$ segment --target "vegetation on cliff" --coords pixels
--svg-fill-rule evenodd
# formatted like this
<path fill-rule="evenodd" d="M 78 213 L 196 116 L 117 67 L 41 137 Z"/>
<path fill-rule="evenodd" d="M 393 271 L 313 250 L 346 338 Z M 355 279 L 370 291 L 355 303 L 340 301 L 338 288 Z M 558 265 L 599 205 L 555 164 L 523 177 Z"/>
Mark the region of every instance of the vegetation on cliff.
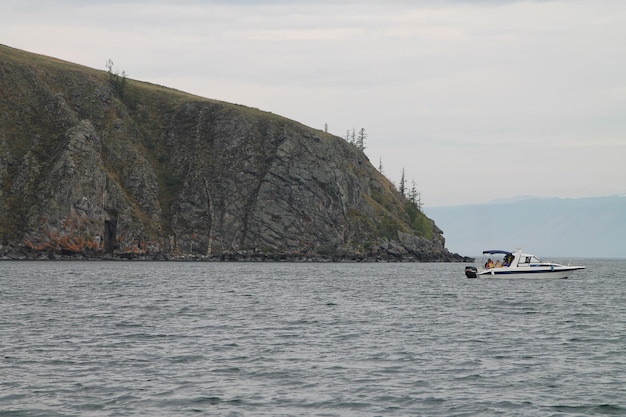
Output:
<path fill-rule="evenodd" d="M 50 256 L 79 254 L 83 256 L 123 256 L 275 259 L 338 258 L 364 258 L 434 260 L 455 260 L 459 257 L 446 251 L 441 231 L 397 190 L 370 162 L 362 150 L 338 137 L 264 111 L 205 98 L 111 74 L 61 61 L 0 45 L 0 255 Z"/>

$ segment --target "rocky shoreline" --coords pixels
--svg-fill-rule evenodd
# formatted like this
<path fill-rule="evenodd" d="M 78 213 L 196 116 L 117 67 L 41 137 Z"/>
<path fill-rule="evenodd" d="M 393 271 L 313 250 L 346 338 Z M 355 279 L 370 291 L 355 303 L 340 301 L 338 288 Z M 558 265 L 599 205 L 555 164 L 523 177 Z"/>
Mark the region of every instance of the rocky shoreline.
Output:
<path fill-rule="evenodd" d="M 332 254 L 304 253 L 300 252 L 266 253 L 255 251 L 246 251 L 226 252 L 208 255 L 159 253 L 142 253 L 122 252 L 109 254 L 93 251 L 74 252 L 66 251 L 37 251 L 26 247 L 14 248 L 0 247 L 0 261 L 31 261 L 54 260 L 91 261 L 98 260 L 121 261 L 186 261 L 209 262 L 295 262 L 328 263 L 337 262 L 354 263 L 365 262 L 372 263 L 381 262 L 385 263 L 408 262 L 474 262 L 473 258 L 467 257 L 454 253 L 439 254 L 411 253 L 405 250 L 374 250 L 362 253 L 340 251 Z"/>

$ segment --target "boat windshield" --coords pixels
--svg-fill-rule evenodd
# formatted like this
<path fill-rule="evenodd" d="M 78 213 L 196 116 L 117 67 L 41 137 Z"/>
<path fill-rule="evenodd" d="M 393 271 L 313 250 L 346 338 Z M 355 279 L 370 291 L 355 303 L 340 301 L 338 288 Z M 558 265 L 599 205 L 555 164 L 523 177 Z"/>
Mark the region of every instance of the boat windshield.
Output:
<path fill-rule="evenodd" d="M 523 254 L 520 259 L 519 264 L 521 265 L 525 264 L 529 264 L 542 263 L 542 261 L 537 257 L 533 255 Z"/>

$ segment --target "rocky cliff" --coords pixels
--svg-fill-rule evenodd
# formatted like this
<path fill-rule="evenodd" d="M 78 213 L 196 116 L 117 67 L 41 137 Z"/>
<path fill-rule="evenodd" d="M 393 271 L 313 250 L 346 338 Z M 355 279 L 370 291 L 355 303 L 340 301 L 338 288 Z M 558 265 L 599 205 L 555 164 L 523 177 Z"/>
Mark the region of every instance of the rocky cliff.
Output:
<path fill-rule="evenodd" d="M 116 257 L 226 259 L 365 259 L 442 261 L 461 260 L 446 250 L 441 230 L 397 192 L 393 185 L 371 165 L 364 153 L 342 139 L 270 113 L 195 96 L 38 55 L 0 45 L 0 257 Z"/>

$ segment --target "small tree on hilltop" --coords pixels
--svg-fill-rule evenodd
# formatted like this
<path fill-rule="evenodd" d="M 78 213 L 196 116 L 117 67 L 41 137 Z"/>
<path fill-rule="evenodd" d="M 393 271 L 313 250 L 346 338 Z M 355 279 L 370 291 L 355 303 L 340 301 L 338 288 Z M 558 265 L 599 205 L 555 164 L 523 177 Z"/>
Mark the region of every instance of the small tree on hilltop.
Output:
<path fill-rule="evenodd" d="M 403 167 L 402 171 L 400 183 L 399 187 L 399 191 L 402 196 L 402 197 L 406 197 L 406 183 L 405 170 Z"/>
<path fill-rule="evenodd" d="M 359 150 L 364 151 L 365 149 L 365 141 L 367 137 L 367 135 L 364 128 L 361 128 L 358 133 L 355 144 Z"/>
<path fill-rule="evenodd" d="M 364 151 L 365 149 L 365 142 L 367 135 L 364 128 L 362 128 L 357 132 L 354 127 L 351 131 L 349 128 L 346 132 L 345 140 L 359 149 L 359 150 Z"/>
<path fill-rule="evenodd" d="M 416 184 L 414 180 L 412 180 L 412 186 L 410 192 L 409 190 L 408 198 L 409 202 L 421 212 L 422 210 L 421 193 L 417 191 L 416 186 Z"/>
<path fill-rule="evenodd" d="M 108 59 L 105 64 L 109 75 L 109 80 L 114 90 L 122 97 L 123 97 L 126 84 L 126 76 L 125 71 L 122 71 L 121 76 L 117 71 L 113 72 L 114 64 L 111 59 Z"/>

